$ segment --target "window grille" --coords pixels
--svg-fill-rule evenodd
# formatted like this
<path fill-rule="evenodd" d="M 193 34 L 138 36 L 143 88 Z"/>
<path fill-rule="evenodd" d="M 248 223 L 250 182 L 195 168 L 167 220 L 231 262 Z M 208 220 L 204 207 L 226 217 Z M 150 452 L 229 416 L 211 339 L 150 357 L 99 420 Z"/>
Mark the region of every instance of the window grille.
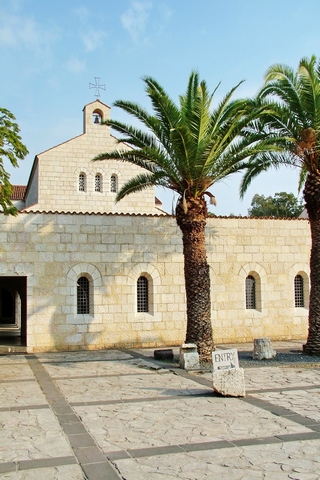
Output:
<path fill-rule="evenodd" d="M 81 173 L 79 175 L 79 191 L 85 191 L 85 174 Z"/>
<path fill-rule="evenodd" d="M 297 275 L 294 280 L 294 285 L 295 303 L 295 307 L 304 307 L 304 284 L 303 279 L 301 275 Z"/>
<path fill-rule="evenodd" d="M 96 174 L 95 177 L 95 192 L 101 192 L 101 187 L 102 183 L 101 176 L 100 174 Z"/>
<path fill-rule="evenodd" d="M 89 295 L 89 280 L 85 277 L 80 277 L 77 282 L 77 314 L 89 314 L 90 312 Z"/>
<path fill-rule="evenodd" d="M 246 285 L 245 283 L 246 291 L 246 309 L 256 309 L 256 282 L 253 276 L 249 275 L 246 279 Z"/>
<path fill-rule="evenodd" d="M 148 280 L 146 277 L 142 276 L 138 278 L 137 285 L 137 311 L 140 312 L 148 312 L 149 310 L 149 305 L 148 298 L 149 294 L 148 289 Z"/>
<path fill-rule="evenodd" d="M 112 192 L 116 193 L 117 191 L 117 177 L 116 175 L 112 175 L 110 179 L 110 188 L 111 192 Z"/>

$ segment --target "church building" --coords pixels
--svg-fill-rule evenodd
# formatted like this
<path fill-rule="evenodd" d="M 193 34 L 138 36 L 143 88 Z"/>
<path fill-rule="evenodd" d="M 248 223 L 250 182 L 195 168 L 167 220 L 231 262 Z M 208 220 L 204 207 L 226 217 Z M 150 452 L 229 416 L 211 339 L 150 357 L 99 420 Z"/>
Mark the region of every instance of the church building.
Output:
<path fill-rule="evenodd" d="M 173 216 L 164 212 L 153 188 L 131 195 L 115 204 L 116 194 L 125 181 L 139 173 L 139 167 L 116 161 L 92 161 L 97 154 L 120 148 L 131 148 L 124 144 L 120 146 L 103 121 L 110 117 L 110 108 L 98 99 L 83 108 L 84 129 L 80 135 L 37 155 L 34 160 L 27 186 L 14 186 L 13 200 L 19 210 L 17 217 L 0 215 L 1 226 L 0 285 L 0 351 L 44 351 L 133 347 L 160 347 L 178 345 L 184 342 L 186 329 L 186 311 L 181 233 Z M 275 339 L 305 339 L 307 334 L 309 283 L 310 234 L 308 219 L 263 219 L 239 217 L 209 217 L 206 230 L 208 259 L 211 277 L 212 323 L 215 342 L 219 344 L 252 341 L 260 336 Z"/>

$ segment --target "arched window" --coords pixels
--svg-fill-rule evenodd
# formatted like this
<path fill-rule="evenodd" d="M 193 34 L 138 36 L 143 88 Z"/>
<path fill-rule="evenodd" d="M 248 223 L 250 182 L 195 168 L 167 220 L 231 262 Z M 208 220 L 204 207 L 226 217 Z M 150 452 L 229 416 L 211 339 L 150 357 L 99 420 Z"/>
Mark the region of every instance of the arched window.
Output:
<path fill-rule="evenodd" d="M 246 279 L 245 285 L 246 299 L 246 309 L 256 309 L 256 283 L 255 279 L 252 275 L 248 275 Z"/>
<path fill-rule="evenodd" d="M 77 282 L 77 314 L 89 314 L 90 312 L 90 307 L 89 286 L 89 282 L 88 278 L 84 277 L 80 277 Z"/>
<path fill-rule="evenodd" d="M 294 287 L 295 303 L 295 307 L 304 307 L 304 284 L 303 277 L 299 274 L 295 276 L 294 281 Z"/>
<path fill-rule="evenodd" d="M 137 285 L 137 311 L 140 312 L 148 312 L 149 310 L 149 291 L 148 280 L 145 276 L 141 276 L 138 278 Z"/>
<path fill-rule="evenodd" d="M 102 190 L 102 178 L 101 173 L 100 175 L 99 173 L 95 175 L 95 192 L 101 192 Z"/>
<path fill-rule="evenodd" d="M 110 191 L 116 193 L 117 191 L 117 186 L 118 188 L 117 183 L 118 183 L 117 181 L 117 177 L 114 173 L 112 176 L 111 174 L 110 183 Z"/>
<path fill-rule="evenodd" d="M 79 176 L 79 180 L 78 185 L 79 191 L 85 191 L 86 189 L 86 175 L 84 173 L 80 173 Z"/>

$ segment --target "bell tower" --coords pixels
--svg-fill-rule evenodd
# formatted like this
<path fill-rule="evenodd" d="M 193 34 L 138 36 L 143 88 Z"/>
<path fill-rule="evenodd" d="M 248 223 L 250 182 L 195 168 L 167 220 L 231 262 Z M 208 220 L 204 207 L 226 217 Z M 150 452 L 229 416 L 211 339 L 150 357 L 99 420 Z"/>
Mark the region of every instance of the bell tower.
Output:
<path fill-rule="evenodd" d="M 104 133 L 109 133 L 110 128 L 102 123 L 110 118 L 110 107 L 103 103 L 98 99 L 93 102 L 86 105 L 83 110 L 83 122 L 84 120 L 83 132 L 93 134 L 101 133 L 102 128 Z"/>

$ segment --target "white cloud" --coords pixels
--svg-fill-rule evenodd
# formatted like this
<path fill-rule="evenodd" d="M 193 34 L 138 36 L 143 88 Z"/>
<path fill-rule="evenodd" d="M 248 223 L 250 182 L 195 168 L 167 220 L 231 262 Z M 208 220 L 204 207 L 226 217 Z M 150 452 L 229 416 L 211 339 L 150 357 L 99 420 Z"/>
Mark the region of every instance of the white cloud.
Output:
<path fill-rule="evenodd" d="M 58 31 L 43 28 L 30 17 L 28 18 L 17 15 L 2 15 L 0 17 L 0 48 L 5 47 L 21 49 L 32 49 L 32 51 L 38 54 L 43 54 L 48 55 L 48 50 L 51 46 L 59 37 Z"/>
<path fill-rule="evenodd" d="M 67 70 L 72 73 L 80 73 L 86 70 L 86 65 L 85 61 L 81 60 L 77 58 L 73 57 L 74 58 L 70 58 L 66 66 L 67 66 Z"/>
<path fill-rule="evenodd" d="M 91 31 L 81 35 L 82 40 L 85 46 L 85 50 L 88 52 L 96 50 L 99 47 L 103 44 L 103 41 L 106 36 L 106 33 L 102 31 L 91 30 Z"/>
<path fill-rule="evenodd" d="M 146 25 L 148 21 L 149 16 L 149 12 L 152 7 L 152 3 L 149 1 L 142 1 L 136 0 L 132 2 L 132 6 L 121 16 L 121 22 L 123 26 L 128 32 L 135 42 L 144 34 Z"/>
<path fill-rule="evenodd" d="M 86 20 L 90 15 L 90 14 L 87 8 L 85 7 L 80 7 L 74 10 L 74 11 L 77 16 L 82 20 Z"/>
<path fill-rule="evenodd" d="M 164 4 L 158 6 L 160 13 L 165 20 L 168 21 L 170 20 L 173 15 L 173 11 L 172 10 L 168 5 Z"/>
<path fill-rule="evenodd" d="M 28 18 L 27 19 L 14 15 L 9 15 L 5 16 L 2 16 L 0 23 L 0 45 L 15 46 L 22 44 L 24 45 L 35 46 L 40 40 L 39 35 L 39 31 L 35 23 L 32 19 Z"/>

